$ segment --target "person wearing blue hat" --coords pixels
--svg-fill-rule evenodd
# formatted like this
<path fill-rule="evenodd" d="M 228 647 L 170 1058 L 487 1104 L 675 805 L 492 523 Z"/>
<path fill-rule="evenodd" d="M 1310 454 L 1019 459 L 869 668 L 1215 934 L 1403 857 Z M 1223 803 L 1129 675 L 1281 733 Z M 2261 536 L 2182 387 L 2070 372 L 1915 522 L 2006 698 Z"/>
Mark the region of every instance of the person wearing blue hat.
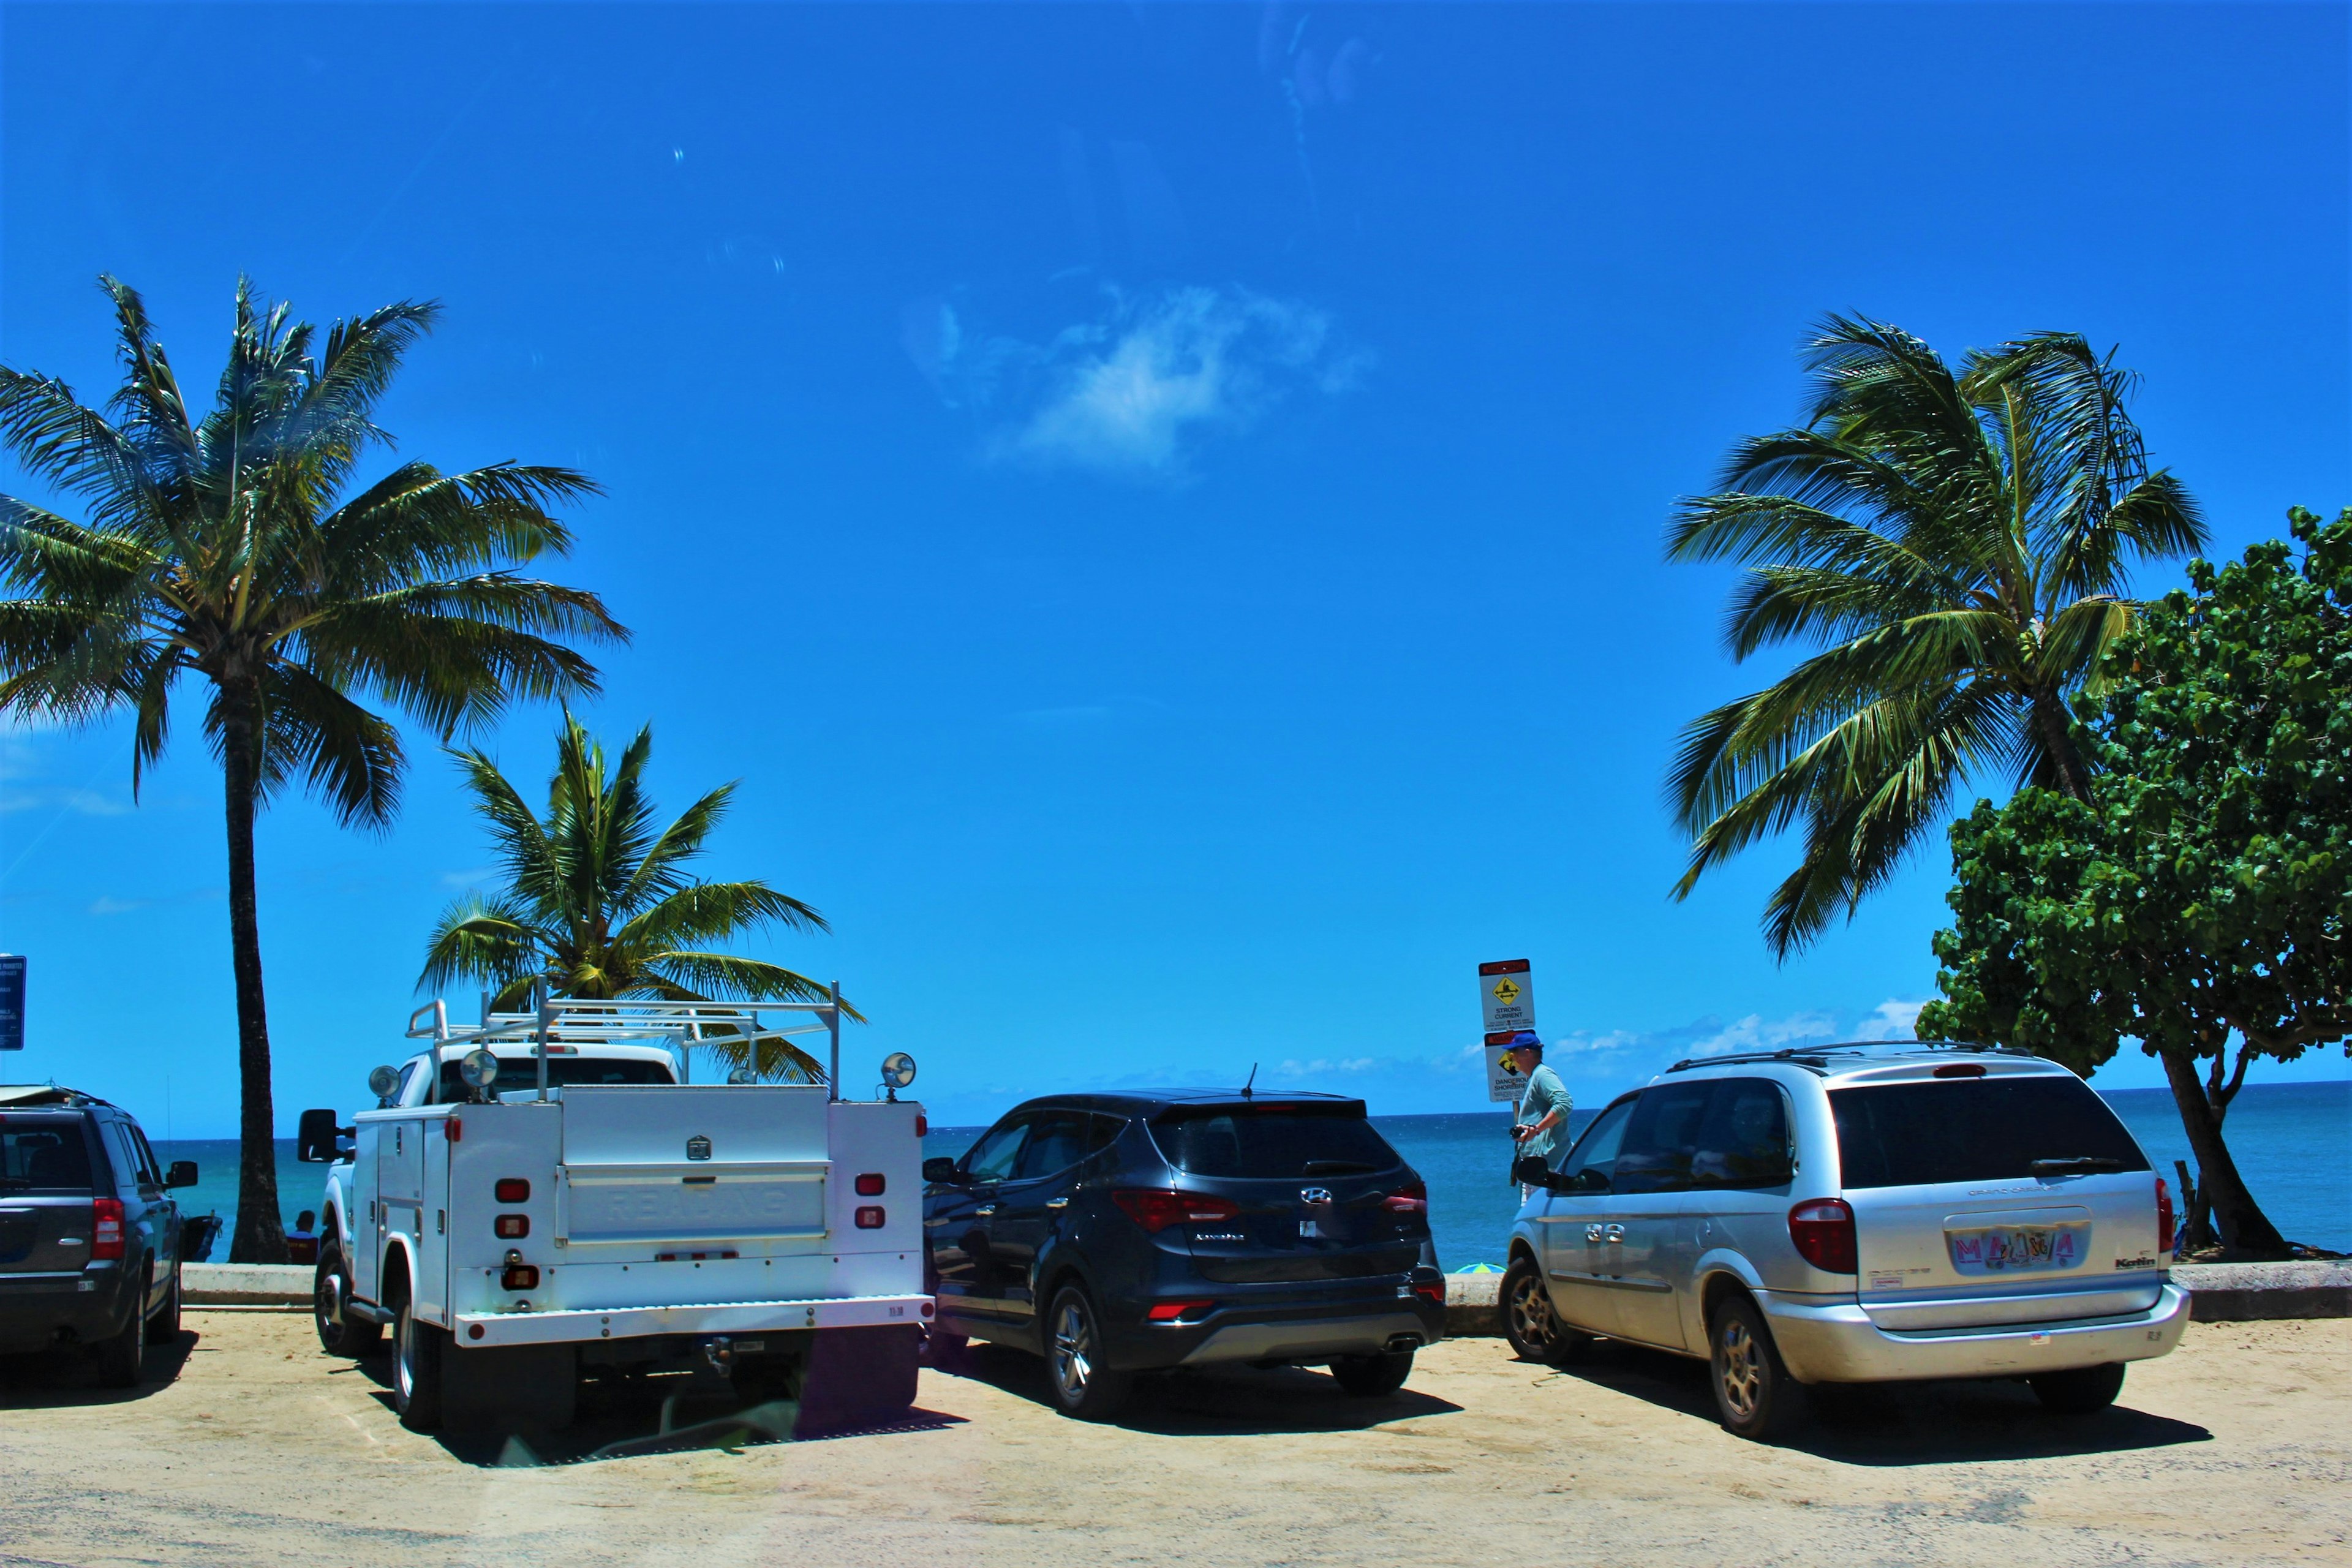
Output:
<path fill-rule="evenodd" d="M 1523 1031 L 1515 1036 L 1507 1050 L 1514 1069 L 1526 1079 L 1526 1086 L 1515 1115 L 1512 1137 L 1517 1145 L 1516 1159 L 1538 1157 L 1549 1166 L 1564 1144 L 1572 1100 L 1558 1073 L 1543 1063 L 1544 1042 L 1532 1031 Z M 1532 1189 L 1522 1183 L 1523 1200 Z"/>

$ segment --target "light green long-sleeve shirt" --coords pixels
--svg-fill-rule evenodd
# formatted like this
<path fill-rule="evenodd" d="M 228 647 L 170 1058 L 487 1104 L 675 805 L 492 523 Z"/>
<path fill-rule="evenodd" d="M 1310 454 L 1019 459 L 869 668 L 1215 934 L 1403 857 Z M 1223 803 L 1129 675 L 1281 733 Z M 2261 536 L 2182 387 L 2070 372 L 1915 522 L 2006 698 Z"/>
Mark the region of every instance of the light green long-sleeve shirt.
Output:
<path fill-rule="evenodd" d="M 1551 1128 L 1525 1141 L 1518 1148 L 1519 1157 L 1540 1156 L 1549 1165 L 1559 1152 L 1567 1148 L 1568 1121 L 1572 1106 L 1571 1098 L 1559 1076 L 1548 1065 L 1540 1064 L 1530 1073 L 1515 1117 L 1515 1125 L 1528 1126 L 1541 1121 L 1548 1113 L 1557 1110 L 1559 1119 Z"/>

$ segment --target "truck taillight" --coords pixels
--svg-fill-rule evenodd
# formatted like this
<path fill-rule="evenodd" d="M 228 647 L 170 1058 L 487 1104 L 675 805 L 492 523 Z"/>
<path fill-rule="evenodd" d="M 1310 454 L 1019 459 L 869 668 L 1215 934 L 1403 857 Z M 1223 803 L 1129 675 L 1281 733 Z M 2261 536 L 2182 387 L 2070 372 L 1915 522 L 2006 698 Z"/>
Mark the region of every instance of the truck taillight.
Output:
<path fill-rule="evenodd" d="M 2155 1181 L 2155 1194 L 2157 1212 L 2157 1252 L 2167 1253 L 2173 1249 L 2175 1236 L 2175 1215 L 2173 1201 L 2166 1182 L 2159 1176 Z"/>
<path fill-rule="evenodd" d="M 928 1131 L 928 1121 L 925 1115 L 919 1113 L 915 1120 L 914 1126 L 915 1135 L 919 1141 L 927 1136 Z"/>
<path fill-rule="evenodd" d="M 530 1183 L 525 1178 L 504 1178 L 497 1181 L 494 1189 L 495 1200 L 501 1204 L 521 1204 L 529 1201 L 531 1189 Z"/>
<path fill-rule="evenodd" d="M 855 1189 L 856 1195 L 867 1197 L 881 1196 L 886 1189 L 885 1174 L 878 1173 L 859 1173 L 855 1179 Z"/>
<path fill-rule="evenodd" d="M 495 1235 L 501 1239 L 520 1239 L 529 1237 L 530 1227 L 529 1215 L 518 1214 L 507 1214 L 496 1216 L 494 1223 Z"/>
<path fill-rule="evenodd" d="M 530 1290 L 539 1287 L 540 1270 L 536 1266 L 517 1264 L 506 1267 L 500 1277 L 502 1289 L 510 1291 Z"/>
<path fill-rule="evenodd" d="M 462 1140 L 462 1121 L 454 1115 L 445 1119 L 443 1123 L 446 1139 L 453 1143 Z"/>
<path fill-rule="evenodd" d="M 1811 1200 L 1793 1206 L 1788 1215 L 1790 1236 L 1798 1251 L 1816 1268 L 1830 1273 L 1853 1274 L 1857 1271 L 1857 1248 L 1854 1216 L 1849 1205 L 1840 1198 Z"/>
<path fill-rule="evenodd" d="M 1188 1223 L 1229 1221 L 1239 1216 L 1239 1206 L 1229 1199 L 1173 1190 L 1120 1189 L 1110 1194 L 1118 1206 L 1149 1233 L 1158 1233 L 1170 1226 Z"/>
<path fill-rule="evenodd" d="M 854 1218 L 856 1227 L 863 1229 L 877 1229 L 883 1227 L 887 1217 L 885 1209 L 880 1205 L 866 1205 L 856 1208 Z"/>
<path fill-rule="evenodd" d="M 123 1205 L 118 1198 L 100 1197 L 94 1200 L 93 1232 L 90 1256 L 93 1260 L 119 1260 L 123 1258 L 125 1247 L 125 1213 Z"/>

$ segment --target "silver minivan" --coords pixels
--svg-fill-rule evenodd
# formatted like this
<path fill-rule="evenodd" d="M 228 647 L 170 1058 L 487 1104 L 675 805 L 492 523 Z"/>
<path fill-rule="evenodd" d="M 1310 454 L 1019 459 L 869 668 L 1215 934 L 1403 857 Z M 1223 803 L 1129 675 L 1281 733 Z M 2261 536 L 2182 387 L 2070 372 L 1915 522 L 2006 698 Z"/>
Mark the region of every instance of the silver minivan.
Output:
<path fill-rule="evenodd" d="M 2188 1293 L 2168 1282 L 2171 1199 L 2127 1129 L 2082 1079 L 2060 1064 L 1993 1047 L 1874 1041 L 1685 1061 L 1610 1104 L 1553 1166 L 1525 1161 L 1517 1173 L 1535 1187 L 1514 1223 L 1501 1298 L 1506 1333 L 1520 1356 L 1556 1363 L 1572 1360 L 1596 1337 L 1627 1341 L 1711 1361 L 1713 1392 L 1726 1429 L 1759 1439 L 1787 1432 L 1807 1417 L 1813 1385 L 1969 1377 L 2025 1379 L 2049 1408 L 2074 1414 L 2105 1408 L 2119 1393 L 2126 1363 L 2171 1352 L 2188 1318 Z"/>

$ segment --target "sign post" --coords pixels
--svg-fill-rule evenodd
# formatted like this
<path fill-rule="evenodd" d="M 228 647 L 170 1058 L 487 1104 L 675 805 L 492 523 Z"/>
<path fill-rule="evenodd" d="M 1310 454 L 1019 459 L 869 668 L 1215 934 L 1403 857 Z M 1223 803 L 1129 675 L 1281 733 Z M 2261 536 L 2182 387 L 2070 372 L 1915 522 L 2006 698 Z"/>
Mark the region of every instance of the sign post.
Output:
<path fill-rule="evenodd" d="M 22 955 L 0 954 L 0 1051 L 21 1051 L 24 1047 L 24 1016 L 27 960 Z"/>
<path fill-rule="evenodd" d="M 1524 1090 L 1524 1080 L 1507 1061 L 1507 1047 L 1517 1034 L 1536 1029 L 1530 962 L 1523 959 L 1480 963 L 1479 981 L 1490 1102 L 1517 1104 Z"/>

